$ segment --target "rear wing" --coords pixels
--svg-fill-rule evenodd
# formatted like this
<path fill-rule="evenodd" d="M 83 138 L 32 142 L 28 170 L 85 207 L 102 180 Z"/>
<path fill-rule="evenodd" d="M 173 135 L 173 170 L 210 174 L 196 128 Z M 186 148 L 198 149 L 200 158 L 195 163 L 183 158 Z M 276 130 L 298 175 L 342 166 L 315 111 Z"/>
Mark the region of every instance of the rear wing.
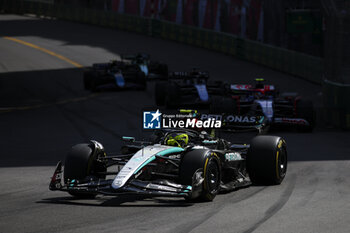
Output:
<path fill-rule="evenodd" d="M 271 96 L 276 97 L 277 94 L 278 96 L 278 92 L 276 89 L 274 85 L 264 85 L 260 87 L 252 86 L 254 85 L 244 84 L 231 84 L 229 88 L 229 91 L 231 95 L 240 96 L 257 96 L 260 98 L 266 96 L 264 97 Z"/>
<path fill-rule="evenodd" d="M 198 71 L 194 71 L 192 72 L 171 72 L 169 75 L 169 79 L 182 79 L 180 80 L 187 79 L 202 79 L 207 80 L 209 78 L 209 74 L 208 72 Z"/>
<path fill-rule="evenodd" d="M 139 59 L 150 60 L 150 55 L 148 54 L 143 53 L 139 53 L 137 54 L 122 54 L 121 56 L 121 60 L 134 60 L 138 58 Z"/>
<path fill-rule="evenodd" d="M 255 86 L 248 84 L 231 84 L 230 86 L 230 90 L 235 91 L 248 92 L 265 91 L 274 91 L 276 90 L 274 85 L 267 85 L 259 86 Z"/>

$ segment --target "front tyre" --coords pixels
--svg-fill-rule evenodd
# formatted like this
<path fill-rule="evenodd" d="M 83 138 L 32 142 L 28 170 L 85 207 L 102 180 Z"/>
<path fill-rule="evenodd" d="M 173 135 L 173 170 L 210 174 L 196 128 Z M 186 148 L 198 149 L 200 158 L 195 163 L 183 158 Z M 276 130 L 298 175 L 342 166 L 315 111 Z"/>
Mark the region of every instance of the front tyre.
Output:
<path fill-rule="evenodd" d="M 219 114 L 233 114 L 237 112 L 236 110 L 237 108 L 236 100 L 226 97 L 217 96 L 213 96 L 211 100 L 210 109 L 209 108 L 210 113 Z"/>
<path fill-rule="evenodd" d="M 94 145 L 85 143 L 83 144 L 78 144 L 72 147 L 71 151 L 68 154 L 65 160 L 64 173 L 64 182 L 66 183 L 73 180 L 83 180 L 88 177 L 93 177 L 97 179 L 105 179 L 105 175 L 101 175 L 101 173 L 106 172 L 107 169 L 104 163 L 98 161 L 98 158 L 105 155 L 103 150 L 94 149 Z M 85 193 L 74 190 L 71 190 L 67 192 L 75 197 L 82 198 L 95 198 L 96 194 Z"/>
<path fill-rule="evenodd" d="M 287 170 L 287 156 L 286 143 L 281 137 L 273 136 L 267 136 L 258 136 L 254 137 L 250 145 L 247 157 L 247 169 L 252 183 L 257 184 L 266 184 L 273 185 L 280 184 L 283 180 L 286 174 Z"/>
<path fill-rule="evenodd" d="M 220 188 L 221 174 L 221 170 L 220 161 L 216 154 L 205 149 L 198 149 L 187 152 L 183 157 L 181 162 L 179 171 L 180 183 L 186 185 L 192 185 L 192 199 L 201 199 L 205 201 L 212 201 L 218 193 Z M 201 185 L 199 188 L 196 184 L 197 183 Z M 197 194 L 197 190 L 201 190 Z"/>
<path fill-rule="evenodd" d="M 218 193 L 219 191 L 221 178 L 219 161 L 217 157 L 213 155 L 214 156 L 209 156 L 206 160 L 205 165 L 203 171 L 204 175 L 203 190 L 201 198 L 205 201 L 212 201 Z"/>

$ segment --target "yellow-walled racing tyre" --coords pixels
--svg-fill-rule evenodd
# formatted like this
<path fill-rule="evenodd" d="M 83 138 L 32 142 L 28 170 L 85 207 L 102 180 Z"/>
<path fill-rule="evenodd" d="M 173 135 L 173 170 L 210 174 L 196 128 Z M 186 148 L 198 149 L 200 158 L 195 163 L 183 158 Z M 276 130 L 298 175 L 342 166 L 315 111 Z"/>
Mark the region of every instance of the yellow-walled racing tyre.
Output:
<path fill-rule="evenodd" d="M 200 199 L 204 201 L 212 201 L 216 196 L 219 192 L 220 188 L 221 176 L 221 167 L 220 160 L 217 155 L 209 150 L 205 149 L 199 149 L 187 152 L 183 157 L 181 162 L 179 171 L 180 183 L 186 185 L 191 185 L 194 193 L 193 199 Z M 196 183 L 201 183 L 200 192 L 197 196 L 196 189 Z M 200 180 L 202 182 L 197 182 Z"/>
<path fill-rule="evenodd" d="M 253 138 L 248 152 L 247 159 L 247 170 L 250 178 L 253 184 L 262 184 L 273 185 L 280 184 L 286 176 L 287 168 L 287 155 L 286 142 L 281 137 L 273 136 L 257 136 Z"/>

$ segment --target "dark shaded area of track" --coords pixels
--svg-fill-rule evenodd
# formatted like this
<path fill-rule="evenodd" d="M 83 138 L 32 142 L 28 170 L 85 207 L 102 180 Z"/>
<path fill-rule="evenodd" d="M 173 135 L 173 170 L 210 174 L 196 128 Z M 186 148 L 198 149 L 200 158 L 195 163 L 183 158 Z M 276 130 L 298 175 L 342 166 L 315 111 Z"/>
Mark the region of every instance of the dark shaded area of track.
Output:
<path fill-rule="evenodd" d="M 93 95 L 82 88 L 82 71 L 57 58 L 28 47 L 0 38 L 0 137 L 0 178 L 1 188 L 0 232 L 190 232 L 346 232 L 348 227 L 350 183 L 349 178 L 350 159 L 349 133 L 318 127 L 313 134 L 301 134 L 294 132 L 272 132 L 287 139 L 290 162 L 285 182 L 279 186 L 265 187 L 255 186 L 218 196 L 213 203 L 188 203 L 180 199 L 129 197 L 100 197 L 95 200 L 76 200 L 63 193 L 49 192 L 47 186 L 54 164 L 63 157 L 72 145 L 92 139 L 102 141 L 108 152 L 118 151 L 121 145 L 120 135 L 142 137 L 142 109 L 154 109 L 153 84 L 149 85 L 146 92 L 135 91 L 107 92 Z M 185 70 L 195 66 L 209 70 L 213 78 L 234 82 L 247 82 L 256 77 L 264 77 L 277 85 L 284 91 L 297 91 L 316 102 L 320 106 L 320 87 L 297 78 L 213 52 L 171 42 L 109 29 L 53 20 L 42 20 L 20 16 L 0 15 L 1 36 L 11 36 L 53 51 L 85 66 L 115 58 L 123 53 L 146 52 L 151 54 L 154 59 L 168 63 L 171 70 Z"/>

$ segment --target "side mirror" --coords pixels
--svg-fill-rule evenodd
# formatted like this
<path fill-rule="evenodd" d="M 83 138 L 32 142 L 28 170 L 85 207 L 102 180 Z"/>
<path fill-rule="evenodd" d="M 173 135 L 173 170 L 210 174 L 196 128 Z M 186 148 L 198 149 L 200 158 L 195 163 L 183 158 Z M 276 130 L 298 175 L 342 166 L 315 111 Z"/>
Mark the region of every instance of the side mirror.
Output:
<path fill-rule="evenodd" d="M 135 137 L 131 137 L 123 136 L 122 139 L 123 141 L 128 142 L 135 142 Z"/>

